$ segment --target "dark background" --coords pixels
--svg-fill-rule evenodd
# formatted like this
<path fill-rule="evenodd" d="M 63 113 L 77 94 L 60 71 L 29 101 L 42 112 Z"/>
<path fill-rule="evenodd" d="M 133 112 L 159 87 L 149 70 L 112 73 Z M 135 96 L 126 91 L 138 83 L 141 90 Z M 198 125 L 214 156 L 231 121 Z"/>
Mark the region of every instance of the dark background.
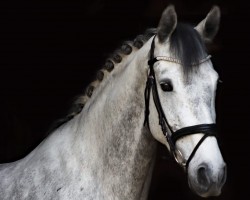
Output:
<path fill-rule="evenodd" d="M 70 106 L 73 97 L 83 92 L 88 83 L 95 77 L 96 70 L 102 67 L 107 56 L 118 47 L 124 40 L 133 39 L 147 28 L 157 26 L 159 19 L 164 8 L 171 3 L 175 5 L 179 21 L 186 21 L 196 24 L 204 18 L 214 4 L 220 5 L 222 13 L 221 27 L 210 50 L 215 67 L 223 81 L 218 90 L 217 107 L 217 120 L 219 128 L 220 143 L 223 154 L 228 166 L 228 179 L 222 194 L 218 199 L 243 199 L 248 193 L 249 185 L 249 147 L 249 132 L 247 128 L 249 117 L 249 104 L 247 100 L 249 93 L 249 61 L 250 57 L 249 42 L 250 9 L 244 1 L 223 1 L 153 0 L 117 0 L 53 1 L 34 1 L 1 1 L 0 6 L 0 115 L 0 162 L 9 162 L 23 157 L 38 145 L 44 138 L 50 126 L 57 119 L 63 117 Z M 189 190 L 185 175 L 179 167 L 170 159 L 166 150 L 160 145 L 150 193 L 150 199 L 200 199 Z"/>

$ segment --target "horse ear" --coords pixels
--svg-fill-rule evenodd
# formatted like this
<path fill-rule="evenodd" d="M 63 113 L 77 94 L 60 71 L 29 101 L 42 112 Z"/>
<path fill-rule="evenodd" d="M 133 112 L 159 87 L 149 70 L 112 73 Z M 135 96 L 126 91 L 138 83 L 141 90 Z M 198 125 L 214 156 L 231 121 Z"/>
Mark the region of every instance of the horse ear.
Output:
<path fill-rule="evenodd" d="M 211 42 L 217 33 L 219 28 L 220 18 L 220 10 L 218 6 L 213 6 L 213 7 L 208 14 L 205 19 L 200 22 L 195 28 L 204 40 L 206 42 Z"/>
<path fill-rule="evenodd" d="M 160 42 L 163 43 L 171 34 L 175 29 L 177 24 L 177 17 L 174 6 L 173 5 L 169 5 L 164 11 L 161 17 L 158 27 L 158 37 Z"/>

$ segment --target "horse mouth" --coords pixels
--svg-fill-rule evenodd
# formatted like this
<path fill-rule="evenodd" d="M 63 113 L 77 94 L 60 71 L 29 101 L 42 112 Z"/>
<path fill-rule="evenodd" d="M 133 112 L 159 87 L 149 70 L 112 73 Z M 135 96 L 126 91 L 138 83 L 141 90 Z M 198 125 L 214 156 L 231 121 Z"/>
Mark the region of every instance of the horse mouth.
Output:
<path fill-rule="evenodd" d="M 199 196 L 207 198 L 208 197 L 215 196 L 219 196 L 221 193 L 221 187 L 218 187 L 216 183 L 212 182 L 206 185 L 199 184 L 197 180 L 191 180 L 189 177 L 188 179 L 188 183 L 190 188 L 193 192 Z"/>

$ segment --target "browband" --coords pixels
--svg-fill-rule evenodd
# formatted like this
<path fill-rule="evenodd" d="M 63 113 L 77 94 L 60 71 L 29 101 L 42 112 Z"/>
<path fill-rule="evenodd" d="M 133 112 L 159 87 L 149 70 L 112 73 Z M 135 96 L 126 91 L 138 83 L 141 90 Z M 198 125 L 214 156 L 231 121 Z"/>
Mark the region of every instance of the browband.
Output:
<path fill-rule="evenodd" d="M 153 58 L 148 61 L 148 65 L 152 65 L 156 62 L 159 61 L 163 61 L 172 62 L 178 64 L 182 64 L 181 61 L 175 58 L 163 56 L 157 56 Z M 206 57 L 202 59 L 197 63 L 193 63 L 192 66 L 197 66 L 207 61 L 211 58 L 211 55 L 207 55 Z"/>

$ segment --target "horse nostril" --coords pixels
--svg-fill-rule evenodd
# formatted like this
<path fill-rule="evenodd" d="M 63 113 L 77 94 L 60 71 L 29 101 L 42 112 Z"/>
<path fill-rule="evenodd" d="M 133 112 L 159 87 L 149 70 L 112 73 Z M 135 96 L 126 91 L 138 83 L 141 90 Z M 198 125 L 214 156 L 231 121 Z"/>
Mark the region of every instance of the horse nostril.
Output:
<path fill-rule="evenodd" d="M 219 177 L 219 181 L 220 185 L 224 185 L 225 181 L 226 183 L 227 173 L 227 166 L 225 165 L 222 170 Z"/>
<path fill-rule="evenodd" d="M 208 187 L 210 183 L 208 173 L 208 169 L 207 171 L 208 167 L 206 165 L 202 165 L 202 166 L 198 168 L 197 173 L 197 179 L 199 184 L 204 187 L 204 186 L 207 187 Z"/>

